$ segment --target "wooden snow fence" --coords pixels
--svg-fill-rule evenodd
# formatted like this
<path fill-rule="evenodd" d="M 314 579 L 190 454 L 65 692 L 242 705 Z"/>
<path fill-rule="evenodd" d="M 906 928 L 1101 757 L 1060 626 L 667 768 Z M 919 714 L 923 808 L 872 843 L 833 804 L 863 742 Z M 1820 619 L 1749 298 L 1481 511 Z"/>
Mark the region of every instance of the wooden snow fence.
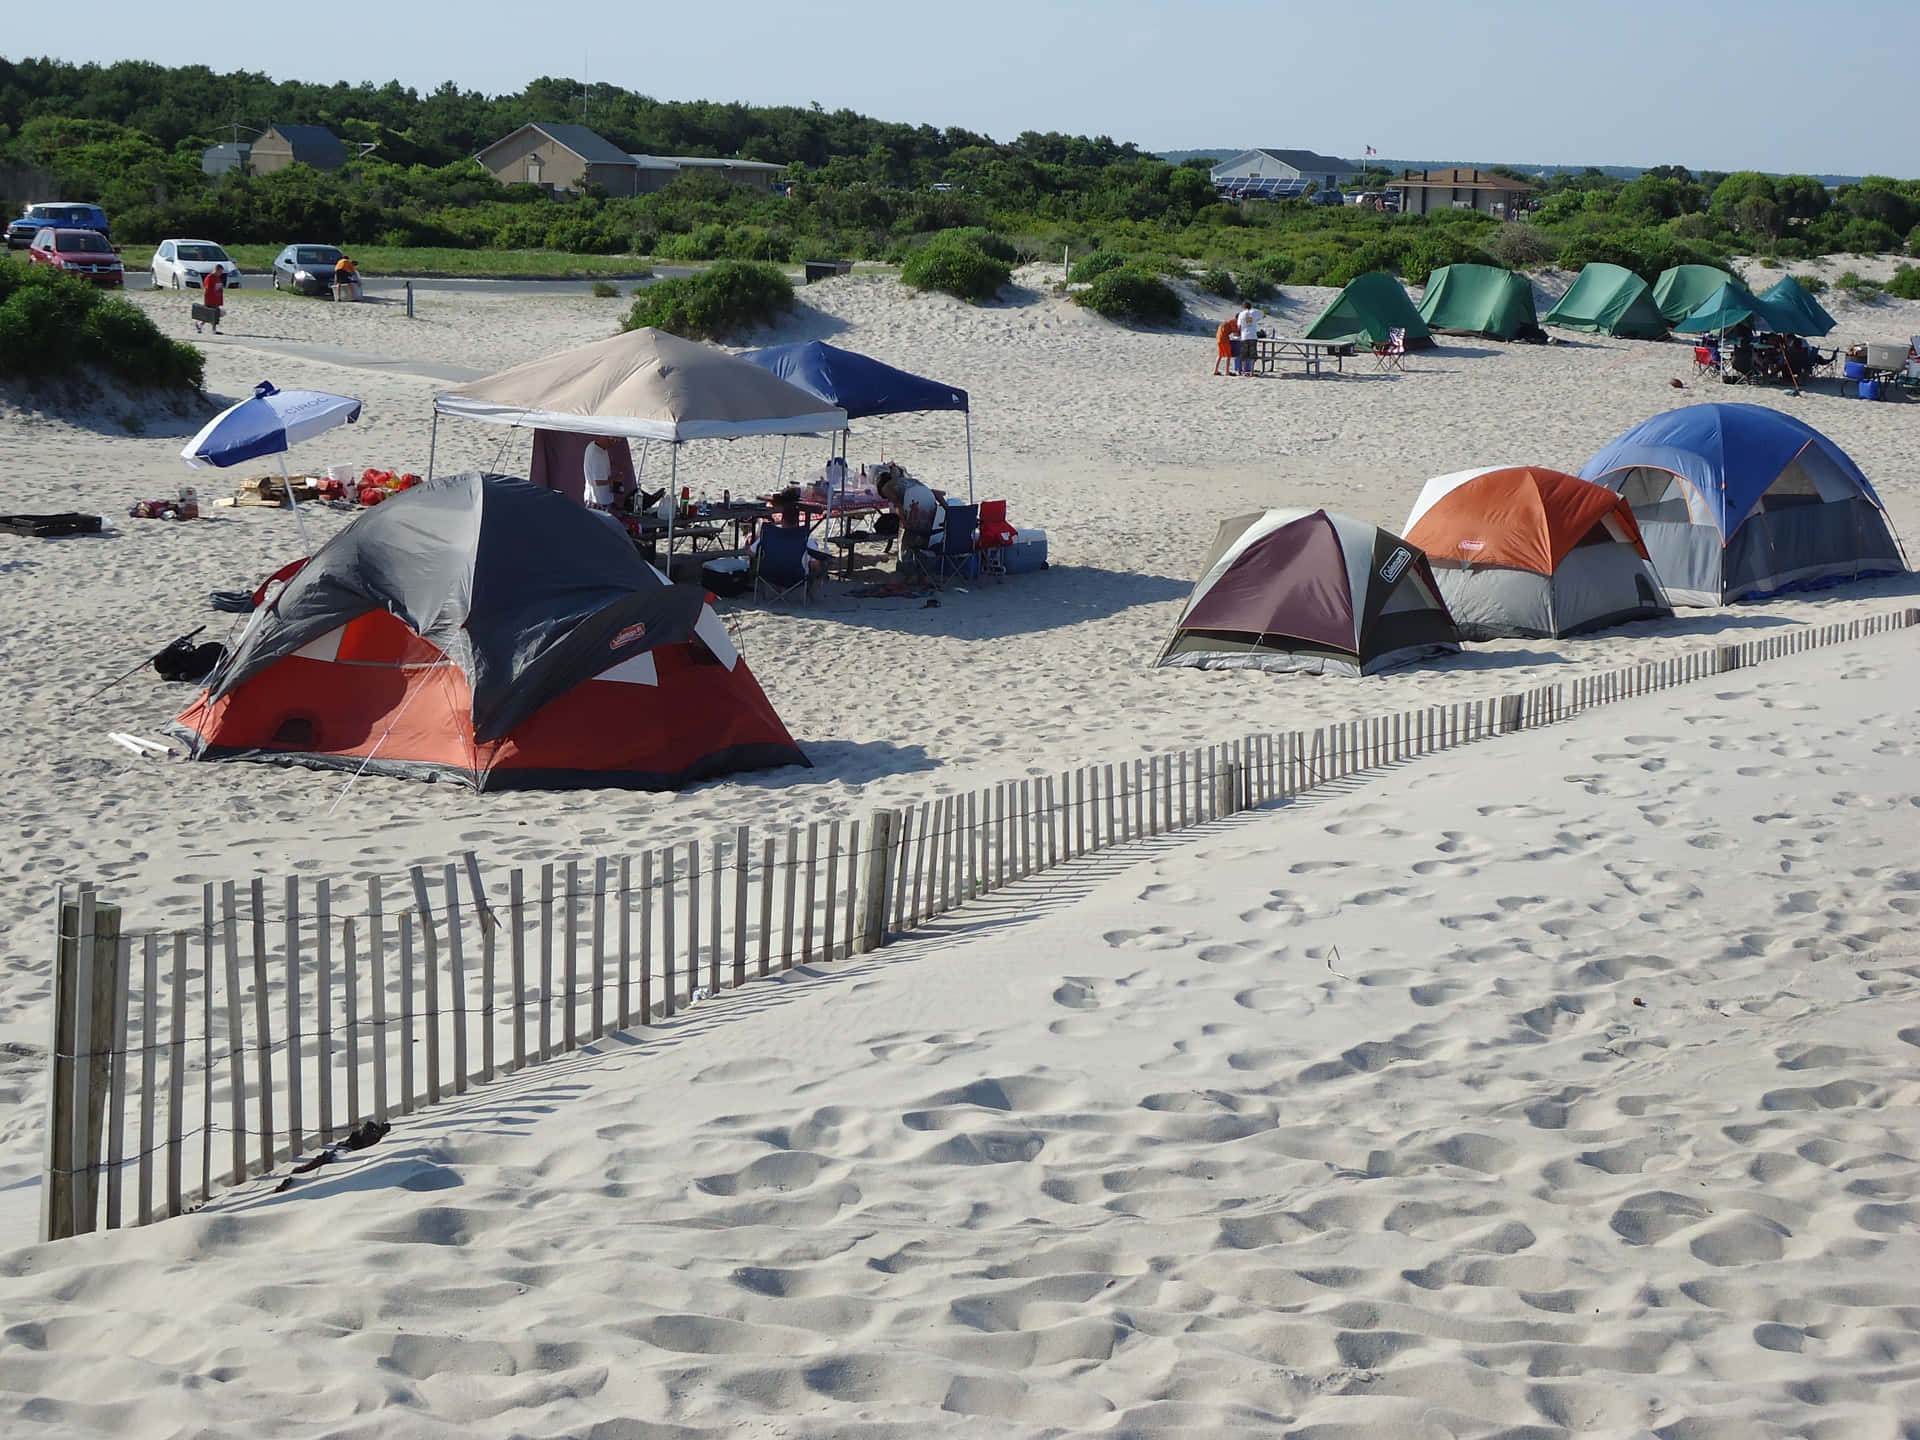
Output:
<path fill-rule="evenodd" d="M 389 1121 L 618 1032 L 659 1023 L 712 996 L 773 974 L 876 950 L 949 910 L 1054 866 L 1314 790 L 1364 772 L 1794 654 L 1920 624 L 1920 610 L 1910 609 L 1720 646 L 1526 691 L 1022 778 L 847 820 L 810 820 L 756 836 L 746 825 L 712 840 L 514 869 L 487 879 L 476 856 L 348 883 L 291 876 L 205 884 L 196 927 L 132 932 L 94 886 L 63 887 L 57 902 L 41 1230 L 47 1240 L 191 1211 L 217 1191 L 341 1142 L 365 1121 Z"/>

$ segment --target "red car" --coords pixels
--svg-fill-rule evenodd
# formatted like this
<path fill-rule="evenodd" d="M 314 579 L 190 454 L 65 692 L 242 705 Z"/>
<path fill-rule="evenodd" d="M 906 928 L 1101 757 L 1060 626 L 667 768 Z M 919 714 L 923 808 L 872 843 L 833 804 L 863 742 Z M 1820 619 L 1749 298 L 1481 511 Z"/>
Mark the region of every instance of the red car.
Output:
<path fill-rule="evenodd" d="M 28 263 L 49 265 L 105 288 L 121 288 L 125 282 L 122 260 L 107 239 L 92 230 L 45 228 L 36 233 L 28 249 Z"/>

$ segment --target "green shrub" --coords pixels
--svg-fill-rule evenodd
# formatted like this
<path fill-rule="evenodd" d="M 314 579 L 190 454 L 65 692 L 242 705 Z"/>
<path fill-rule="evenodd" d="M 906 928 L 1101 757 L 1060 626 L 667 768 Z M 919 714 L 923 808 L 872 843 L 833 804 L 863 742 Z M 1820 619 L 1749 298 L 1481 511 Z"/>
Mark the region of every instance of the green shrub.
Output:
<path fill-rule="evenodd" d="M 1520 222 L 1507 222 L 1486 236 L 1482 246 L 1494 264 L 1511 269 L 1520 269 L 1545 265 L 1554 258 L 1558 248 L 1551 238 L 1534 225 Z"/>
<path fill-rule="evenodd" d="M 948 230 L 937 233 L 930 242 L 914 251 L 902 267 L 901 281 L 918 290 L 938 290 L 973 303 L 991 299 L 1011 280 L 1010 263 L 987 254 L 966 232 Z"/>
<path fill-rule="evenodd" d="M 1270 288 L 1287 284 L 1292 277 L 1293 267 L 1288 256 L 1275 254 L 1255 260 L 1236 276 L 1245 292 L 1250 284 Z"/>
<path fill-rule="evenodd" d="M 590 293 L 595 298 L 617 298 L 620 292 L 618 286 L 611 282 L 602 280 L 596 280 L 591 284 Z"/>
<path fill-rule="evenodd" d="M 988 256 L 1009 265 L 1018 263 L 1020 256 L 1015 247 L 1006 239 L 997 233 L 978 226 L 948 229 L 937 233 L 955 241 L 971 244 Z"/>
<path fill-rule="evenodd" d="M 1196 282 L 1200 288 L 1208 293 L 1224 298 L 1231 299 L 1240 297 L 1240 290 L 1233 275 L 1223 269 L 1213 268 L 1201 273 Z"/>
<path fill-rule="evenodd" d="M 1074 294 L 1076 302 L 1107 318 L 1149 325 L 1175 325 L 1181 319 L 1183 308 L 1178 295 L 1157 276 L 1141 270 L 1121 268 L 1099 275 L 1088 288 Z"/>
<path fill-rule="evenodd" d="M 720 261 L 700 274 L 663 280 L 639 292 L 622 327 L 624 331 L 651 326 L 689 339 L 718 340 L 774 321 L 794 307 L 793 285 L 776 266 L 754 262 Z"/>
<path fill-rule="evenodd" d="M 123 297 L 107 294 L 89 284 L 46 267 L 28 267 L 0 259 L 0 377 L 52 377 L 72 374 L 83 366 L 94 366 L 132 385 L 200 389 L 204 378 L 205 357 L 198 348 L 168 339 L 141 308 Z"/>
<path fill-rule="evenodd" d="M 1799 285 L 1810 295 L 1817 295 L 1824 292 L 1828 287 L 1827 282 L 1817 275 L 1803 274 L 1794 277 Z"/>
<path fill-rule="evenodd" d="M 1843 272 L 1834 283 L 1836 289 L 1847 293 L 1855 299 L 1864 303 L 1870 303 L 1879 297 L 1880 287 L 1873 282 L 1866 280 L 1853 270 L 1849 269 Z"/>
<path fill-rule="evenodd" d="M 1116 250 L 1100 250 L 1072 264 L 1068 274 L 1069 283 L 1089 283 L 1100 275 L 1122 267 L 1128 264 L 1128 256 Z"/>
<path fill-rule="evenodd" d="M 1901 264 L 1896 269 L 1891 279 L 1885 287 L 1887 294 L 1906 300 L 1920 300 L 1920 268 Z"/>

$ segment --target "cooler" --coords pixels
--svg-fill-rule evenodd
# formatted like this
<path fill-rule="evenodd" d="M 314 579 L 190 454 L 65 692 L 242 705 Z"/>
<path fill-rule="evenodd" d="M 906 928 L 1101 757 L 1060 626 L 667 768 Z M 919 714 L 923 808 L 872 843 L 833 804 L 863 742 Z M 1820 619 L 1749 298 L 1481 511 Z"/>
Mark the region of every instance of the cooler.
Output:
<path fill-rule="evenodd" d="M 705 562 L 701 571 L 701 581 L 706 590 L 718 598 L 735 598 L 745 594 L 752 588 L 752 575 L 749 561 L 739 557 L 724 557 Z"/>
<path fill-rule="evenodd" d="M 1004 554 L 1006 571 L 1010 574 L 1026 573 L 1045 569 L 1048 565 L 1048 548 L 1046 531 L 1038 529 L 1019 528 L 1011 546 L 1007 547 Z"/>

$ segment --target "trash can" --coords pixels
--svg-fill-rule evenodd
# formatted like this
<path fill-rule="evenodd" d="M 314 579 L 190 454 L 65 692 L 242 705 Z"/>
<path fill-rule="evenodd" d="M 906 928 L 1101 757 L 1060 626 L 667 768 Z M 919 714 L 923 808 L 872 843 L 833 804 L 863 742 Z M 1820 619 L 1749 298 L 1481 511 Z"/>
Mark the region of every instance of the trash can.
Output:
<path fill-rule="evenodd" d="M 850 273 L 853 262 L 849 260 L 808 260 L 803 263 L 805 283 L 810 284 L 817 281 Z"/>

